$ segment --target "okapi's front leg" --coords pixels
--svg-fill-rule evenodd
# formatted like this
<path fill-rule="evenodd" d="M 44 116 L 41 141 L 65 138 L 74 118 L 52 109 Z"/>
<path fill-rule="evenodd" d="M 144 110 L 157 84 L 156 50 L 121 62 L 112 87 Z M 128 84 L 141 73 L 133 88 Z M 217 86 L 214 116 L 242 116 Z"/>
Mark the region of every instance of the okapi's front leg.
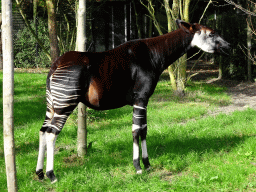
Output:
<path fill-rule="evenodd" d="M 134 167 L 135 167 L 138 174 L 142 173 L 142 170 L 140 165 L 139 148 L 139 137 L 141 137 L 142 155 L 142 157 L 143 163 L 146 169 L 149 169 L 150 165 L 148 158 L 147 148 L 146 143 L 147 125 L 146 116 L 146 108 L 134 105 L 133 116 L 133 124 L 132 128 L 133 138 L 133 161 Z"/>
<path fill-rule="evenodd" d="M 142 161 L 144 165 L 146 170 L 149 170 L 150 169 L 150 165 L 148 157 L 147 148 L 146 142 L 147 128 L 147 124 L 145 124 L 142 126 L 141 135 L 140 133 L 141 137 L 141 141 L 142 153 Z"/>

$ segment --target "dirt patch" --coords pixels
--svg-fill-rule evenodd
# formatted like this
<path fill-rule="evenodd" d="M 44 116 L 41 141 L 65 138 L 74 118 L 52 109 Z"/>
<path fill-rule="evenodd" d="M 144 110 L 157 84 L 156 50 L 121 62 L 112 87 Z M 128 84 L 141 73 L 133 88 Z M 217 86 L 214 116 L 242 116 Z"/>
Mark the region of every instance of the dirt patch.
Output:
<path fill-rule="evenodd" d="M 256 83 L 246 82 L 242 82 L 227 80 L 212 79 L 205 82 L 212 84 L 215 84 L 227 87 L 228 88 L 227 93 L 231 96 L 232 100 L 230 105 L 226 106 L 219 107 L 218 109 L 213 111 L 209 111 L 209 115 L 216 115 L 220 113 L 223 113 L 228 114 L 235 111 L 241 111 L 247 109 L 248 107 L 256 110 Z"/>

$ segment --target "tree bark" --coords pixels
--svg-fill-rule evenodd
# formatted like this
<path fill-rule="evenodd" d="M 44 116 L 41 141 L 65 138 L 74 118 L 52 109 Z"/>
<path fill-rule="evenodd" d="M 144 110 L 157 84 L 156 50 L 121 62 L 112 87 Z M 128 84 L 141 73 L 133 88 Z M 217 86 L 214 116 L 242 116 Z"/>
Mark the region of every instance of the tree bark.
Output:
<path fill-rule="evenodd" d="M 168 25 L 168 32 L 170 32 L 176 29 L 177 28 L 175 22 L 172 21 L 176 19 L 174 18 L 178 18 L 179 11 L 178 7 L 179 8 L 178 0 L 174 0 L 172 6 L 172 11 L 170 8 L 169 4 L 169 0 L 164 0 L 164 3 L 167 17 Z M 173 64 L 168 67 L 168 71 L 171 83 L 172 88 L 174 91 L 174 93 L 177 89 L 177 84 L 175 72 L 175 66 L 177 62 L 174 62 Z"/>
<path fill-rule="evenodd" d="M 2 51 L 2 35 L 0 35 L 0 69 L 3 69 L 3 59 L 2 54 L 3 56 Z M 2 13 L 0 16 L 0 26 L 2 26 Z"/>
<path fill-rule="evenodd" d="M 59 56 L 59 50 L 57 36 L 57 28 L 56 19 L 55 4 L 55 0 L 46 0 L 47 9 L 48 13 L 48 23 L 49 37 L 50 41 L 51 57 L 52 62 L 54 62 Z"/>
<path fill-rule="evenodd" d="M 177 75 L 177 88 L 176 95 L 180 96 L 184 96 L 185 94 L 186 75 L 187 61 L 187 54 L 185 54 L 177 61 L 179 61 Z M 183 0 L 183 5 L 181 2 L 180 4 L 180 8 L 182 11 L 182 13 L 180 13 L 182 20 L 186 21 L 184 22 L 189 22 L 189 10 L 190 0 Z"/>
<path fill-rule="evenodd" d="M 37 12 L 38 0 L 33 0 L 33 19 L 35 27 L 35 32 L 37 37 L 38 35 L 38 27 L 37 24 L 38 26 L 37 17 Z M 39 54 L 38 53 L 38 45 L 37 41 L 35 47 L 36 52 L 36 56 L 37 58 Z M 38 65 L 37 66 L 38 68 Z"/>
<path fill-rule="evenodd" d="M 252 31 L 250 25 L 251 17 L 248 13 L 247 18 L 247 56 L 248 54 L 247 59 L 247 67 L 248 71 L 247 69 L 248 81 L 249 81 L 253 82 L 252 73 L 252 62 L 250 58 L 251 58 L 251 54 L 252 40 Z M 248 10 L 250 9 L 248 0 L 247 0 Z"/>
<path fill-rule="evenodd" d="M 87 119 L 86 110 L 86 106 L 82 103 L 80 102 L 78 106 L 78 121 L 77 140 L 77 150 L 78 156 L 83 157 L 87 152 L 87 136 L 86 117 Z M 86 44 L 87 40 L 86 35 L 86 0 L 79 0 L 79 7 L 77 13 L 77 35 L 76 50 L 79 51 L 85 52 L 86 50 Z"/>
<path fill-rule="evenodd" d="M 7 183 L 8 191 L 17 191 L 16 167 L 15 158 L 14 130 L 13 119 L 13 106 L 14 98 L 13 100 L 14 88 L 14 77 L 13 54 L 13 42 L 12 37 L 13 39 L 12 20 L 12 0 L 6 0 L 2 2 L 2 16 L 3 20 L 2 25 L 2 35 L 3 57 L 3 127 L 4 145 L 5 163 L 6 167 Z"/>

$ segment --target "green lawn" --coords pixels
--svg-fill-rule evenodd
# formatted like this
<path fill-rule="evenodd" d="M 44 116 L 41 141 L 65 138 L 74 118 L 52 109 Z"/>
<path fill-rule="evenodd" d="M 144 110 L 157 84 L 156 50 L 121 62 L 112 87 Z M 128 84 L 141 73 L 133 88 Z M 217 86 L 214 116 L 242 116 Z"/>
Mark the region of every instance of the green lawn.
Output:
<path fill-rule="evenodd" d="M 172 95 L 170 83 L 164 80 L 160 81 L 154 94 L 150 100 L 148 107 L 148 149 L 152 170 L 141 175 L 136 175 L 132 160 L 132 135 L 131 131 L 132 117 L 132 107 L 128 106 L 118 109 L 106 111 L 95 111 L 88 108 L 88 143 L 92 144 L 88 151 L 88 155 L 83 158 L 76 157 L 76 139 L 77 129 L 76 120 L 77 110 L 71 115 L 56 142 L 55 173 L 58 178 L 58 183 L 51 184 L 49 179 L 39 182 L 35 173 L 38 150 L 38 133 L 44 120 L 46 107 L 45 102 L 45 81 L 47 74 L 15 73 L 15 97 L 14 116 L 17 174 L 19 191 L 154 191 L 256 191 L 256 141 L 255 137 L 256 111 L 251 109 L 240 112 L 235 112 L 229 115 L 221 114 L 215 117 L 211 116 L 206 117 L 207 111 L 221 105 L 228 105 L 231 99 L 225 92 L 225 88 L 199 82 L 189 83 L 186 92 L 186 97 L 180 99 Z M 3 142 L 0 142 L 0 191 L 7 191 L 3 146 Z M 0 117 L 0 129 L 2 132 L 2 106 L 1 104 Z M 3 141 L 3 135 L 0 133 L 0 140 Z M 0 83 L 3 77 L 1 72 L 0 77 Z"/>

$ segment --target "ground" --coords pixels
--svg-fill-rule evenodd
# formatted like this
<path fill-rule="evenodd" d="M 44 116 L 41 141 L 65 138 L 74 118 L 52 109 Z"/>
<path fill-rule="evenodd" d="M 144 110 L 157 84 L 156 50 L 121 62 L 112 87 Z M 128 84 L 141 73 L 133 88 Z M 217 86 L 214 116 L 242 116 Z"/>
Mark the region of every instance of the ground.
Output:
<path fill-rule="evenodd" d="M 211 115 L 215 115 L 219 113 L 228 113 L 233 112 L 237 110 L 241 111 L 244 110 L 249 107 L 255 109 L 256 109 L 256 83 L 246 82 L 240 82 L 228 80 L 224 80 L 212 79 L 213 80 L 208 80 L 207 83 L 221 84 L 222 85 L 228 88 L 227 92 L 232 98 L 232 102 L 230 105 L 221 107 L 214 111 L 210 111 L 209 114 Z"/>
<path fill-rule="evenodd" d="M 220 113 L 225 113 L 227 114 L 233 112 L 237 110 L 241 111 L 244 110 L 249 107 L 251 108 L 256 109 L 256 83 L 236 81 L 232 80 L 218 79 L 218 65 L 211 64 L 211 62 L 207 62 L 198 60 L 200 61 L 196 61 L 196 65 L 194 65 L 194 61 L 188 62 L 187 73 L 189 75 L 198 74 L 194 76 L 193 75 L 192 79 L 197 80 L 204 81 L 207 83 L 220 85 L 228 88 L 227 92 L 232 98 L 231 104 L 227 106 L 222 106 L 217 109 L 213 111 L 209 111 L 209 115 L 216 115 Z M 213 77 L 210 79 L 208 78 Z"/>

